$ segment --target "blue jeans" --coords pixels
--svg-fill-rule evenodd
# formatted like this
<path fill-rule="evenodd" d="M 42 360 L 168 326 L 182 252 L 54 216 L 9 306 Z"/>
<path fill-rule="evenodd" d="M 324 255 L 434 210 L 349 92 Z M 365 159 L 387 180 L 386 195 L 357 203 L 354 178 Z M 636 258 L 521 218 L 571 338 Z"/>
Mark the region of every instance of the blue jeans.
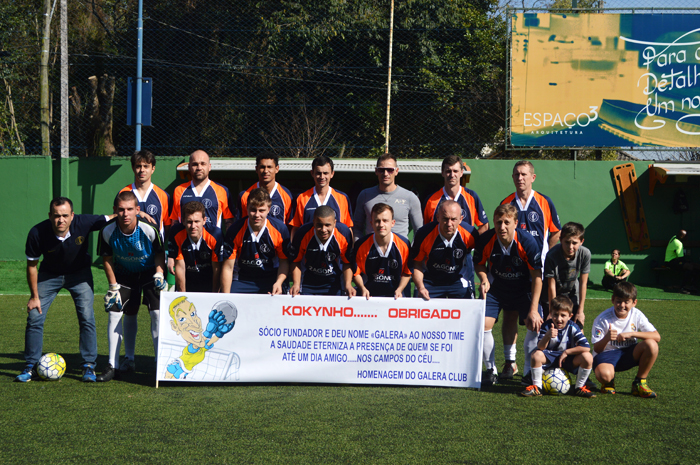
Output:
<path fill-rule="evenodd" d="M 64 288 L 69 291 L 75 303 L 80 329 L 80 336 L 79 349 L 84 363 L 95 364 L 97 356 L 97 340 L 93 306 L 94 298 L 92 270 L 88 267 L 83 270 L 69 275 L 60 275 L 38 272 L 38 290 L 42 313 L 33 308 L 28 314 L 25 335 L 25 359 L 28 364 L 37 364 L 42 354 L 44 324 L 48 310 L 60 290 Z"/>

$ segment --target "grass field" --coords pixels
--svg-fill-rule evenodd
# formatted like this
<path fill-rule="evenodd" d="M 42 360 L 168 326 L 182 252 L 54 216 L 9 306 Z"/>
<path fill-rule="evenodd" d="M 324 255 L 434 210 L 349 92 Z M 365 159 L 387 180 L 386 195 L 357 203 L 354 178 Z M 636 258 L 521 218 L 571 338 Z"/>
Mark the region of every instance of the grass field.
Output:
<path fill-rule="evenodd" d="M 62 353 L 70 367 L 61 382 L 12 383 L 25 364 L 22 357 L 27 295 L 0 295 L 0 301 L 9 325 L 3 329 L 0 347 L 0 389 L 3 407 L 0 413 L 1 463 L 164 463 L 456 463 L 597 463 L 644 464 L 697 463 L 700 446 L 700 384 L 692 369 L 698 360 L 697 323 L 698 304 L 694 301 L 640 301 L 639 306 L 662 334 L 659 357 L 648 384 L 660 394 L 656 400 L 634 398 L 628 393 L 634 371 L 617 375 L 618 395 L 586 400 L 569 396 L 526 399 L 515 395 L 522 389 L 518 383 L 499 385 L 485 392 L 463 389 L 333 385 L 201 385 L 166 384 L 155 390 L 154 364 L 147 312 L 139 314 L 140 331 L 137 342 L 137 373 L 127 380 L 98 384 L 80 383 L 77 320 L 70 296 L 59 296 L 48 314 L 43 350 Z M 106 364 L 106 316 L 98 296 L 95 307 L 98 329 L 99 366 Z M 609 298 L 588 301 L 586 335 L 595 316 L 609 306 Z M 503 357 L 500 344 L 496 353 L 500 365 Z M 517 364 L 522 367 L 522 350 Z"/>

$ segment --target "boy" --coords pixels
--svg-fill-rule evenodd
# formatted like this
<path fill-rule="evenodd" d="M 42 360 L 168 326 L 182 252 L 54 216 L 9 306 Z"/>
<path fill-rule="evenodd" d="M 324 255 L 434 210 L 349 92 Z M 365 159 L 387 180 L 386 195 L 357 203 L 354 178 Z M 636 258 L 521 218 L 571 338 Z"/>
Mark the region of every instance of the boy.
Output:
<path fill-rule="evenodd" d="M 593 358 L 590 352 L 590 346 L 585 336 L 572 320 L 574 304 L 568 297 L 562 295 L 551 299 L 551 319 L 544 323 L 540 330 L 537 348 L 532 354 L 531 361 L 532 385 L 519 395 L 529 397 L 541 396 L 543 371 L 553 368 L 561 368 L 577 374 L 575 395 L 580 397 L 589 398 L 597 397 L 584 385 L 592 369 Z"/>
<path fill-rule="evenodd" d="M 615 373 L 628 370 L 638 365 L 637 374 L 632 385 L 632 395 L 647 398 L 654 398 L 658 395 L 648 387 L 646 379 L 658 356 L 658 343 L 661 337 L 656 329 L 636 306 L 637 302 L 637 291 L 634 284 L 622 281 L 614 286 L 612 300 L 613 306 L 600 314 L 594 321 L 592 331 L 593 354 L 594 356 L 593 367 L 596 377 L 602 384 L 601 393 L 615 394 Z"/>
<path fill-rule="evenodd" d="M 355 266 L 354 277 L 350 269 L 344 273 L 346 290 L 350 298 L 358 293 L 368 299 L 372 296 L 379 296 L 399 298 L 410 281 L 411 273 L 408 264 L 410 246 L 406 238 L 392 232 L 392 228 L 395 223 L 392 207 L 386 204 L 378 203 L 372 207 L 371 214 L 374 233 L 364 236 L 356 242 L 350 261 Z M 351 278 L 357 286 L 357 291 L 352 287 Z"/>
<path fill-rule="evenodd" d="M 584 308 L 591 260 L 591 252 L 583 246 L 585 230 L 580 223 L 568 222 L 561 228 L 560 243 L 555 245 L 547 254 L 544 266 L 544 277 L 546 281 L 548 292 L 547 307 L 544 311 L 545 320 L 549 311 L 549 304 L 555 296 L 566 295 L 571 299 L 574 305 L 574 315 L 573 320 L 582 329 L 585 322 Z"/>
<path fill-rule="evenodd" d="M 226 259 L 223 265 L 221 275 L 221 292 L 228 293 L 270 294 L 274 295 L 282 294 L 288 275 L 288 262 L 286 252 L 289 241 L 288 229 L 281 221 L 268 217 L 271 201 L 269 194 L 262 187 L 252 190 L 248 198 L 248 216 L 237 220 L 227 231 L 224 241 L 224 255 Z"/>

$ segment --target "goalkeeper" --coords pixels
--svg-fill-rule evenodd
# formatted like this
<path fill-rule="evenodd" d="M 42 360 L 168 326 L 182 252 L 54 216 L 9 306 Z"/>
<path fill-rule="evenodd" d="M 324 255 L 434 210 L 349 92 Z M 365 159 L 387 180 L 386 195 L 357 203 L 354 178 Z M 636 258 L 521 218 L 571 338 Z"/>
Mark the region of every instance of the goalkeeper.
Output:
<path fill-rule="evenodd" d="M 120 373 L 129 373 L 135 370 L 134 358 L 137 329 L 137 316 L 143 291 L 143 302 L 150 312 L 151 322 L 151 330 L 155 352 L 157 355 L 160 293 L 167 285 L 164 277 L 165 261 L 164 250 L 160 234 L 153 226 L 137 217 L 140 210 L 136 196 L 130 191 L 123 191 L 118 194 L 114 202 L 114 213 L 118 216 L 100 230 L 100 240 L 98 252 L 103 258 L 106 276 L 109 283 L 109 291 L 105 296 L 105 309 L 109 314 L 108 332 L 109 364 L 97 378 L 98 382 L 108 382 Z M 125 357 L 120 363 L 118 359 L 122 337 L 125 343 Z"/>
<path fill-rule="evenodd" d="M 211 349 L 218 340 L 233 329 L 235 322 L 227 323 L 225 317 L 221 311 L 211 310 L 206 330 L 202 331 L 202 323 L 193 304 L 187 300 L 186 296 L 175 298 L 170 306 L 169 312 L 172 319 L 171 324 L 172 329 L 188 343 L 179 358 L 175 359 L 166 367 L 165 379 L 185 379 L 198 363 L 203 361 L 207 350 Z"/>

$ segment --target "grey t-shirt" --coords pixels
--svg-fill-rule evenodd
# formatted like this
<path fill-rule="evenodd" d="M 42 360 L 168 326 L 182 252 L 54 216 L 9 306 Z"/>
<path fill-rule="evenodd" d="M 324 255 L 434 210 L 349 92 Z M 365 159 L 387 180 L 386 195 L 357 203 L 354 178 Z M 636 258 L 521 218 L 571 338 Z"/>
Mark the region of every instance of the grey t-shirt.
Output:
<path fill-rule="evenodd" d="M 380 191 L 378 185 L 359 192 L 353 219 L 354 227 L 355 237 L 361 237 L 372 232 L 371 215 L 371 211 L 374 205 L 378 203 L 384 203 L 392 207 L 394 211 L 394 218 L 396 223 L 391 232 L 407 237 L 409 232 L 409 217 L 412 229 L 415 231 L 423 226 L 423 221 L 420 201 L 416 195 L 410 191 L 399 186 L 394 191 L 387 193 Z"/>
<path fill-rule="evenodd" d="M 577 304 L 579 299 L 579 274 L 586 274 L 590 273 L 591 254 L 590 250 L 583 246 L 580 246 L 574 258 L 570 261 L 565 258 L 561 248 L 561 244 L 556 244 L 547 254 L 545 261 L 544 272 L 544 278 L 555 278 L 557 291 L 557 295 L 567 295 L 572 298 L 575 297 L 574 304 Z"/>

